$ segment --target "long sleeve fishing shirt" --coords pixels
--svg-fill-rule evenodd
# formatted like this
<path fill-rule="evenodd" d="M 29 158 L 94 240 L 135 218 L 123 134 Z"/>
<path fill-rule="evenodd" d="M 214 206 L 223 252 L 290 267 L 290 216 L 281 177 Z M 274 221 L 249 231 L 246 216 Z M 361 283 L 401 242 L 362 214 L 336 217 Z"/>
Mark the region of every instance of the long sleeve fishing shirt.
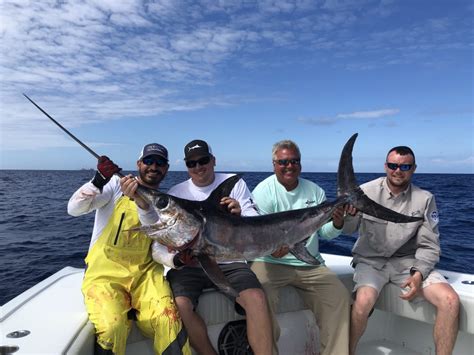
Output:
<path fill-rule="evenodd" d="M 104 186 L 102 192 L 90 182 L 88 182 L 81 186 L 71 197 L 68 203 L 67 210 L 70 215 L 75 217 L 89 213 L 96 210 L 96 214 L 94 224 L 89 250 L 97 240 L 100 235 L 107 224 L 114 210 L 116 201 L 122 196 L 120 185 L 120 178 L 117 176 L 113 176 L 109 182 Z"/>
<path fill-rule="evenodd" d="M 434 197 L 430 192 L 423 190 L 412 184 L 403 192 L 398 195 L 392 194 L 386 182 L 386 177 L 381 177 L 360 186 L 369 198 L 382 205 L 395 211 L 406 215 L 423 217 L 422 221 L 407 223 L 394 223 L 386 221 L 361 213 L 354 217 L 346 216 L 344 227 L 344 234 L 350 234 L 358 229 L 359 236 L 352 250 L 354 265 L 362 261 L 380 270 L 388 262 L 392 263 L 401 272 L 411 269 L 419 271 L 425 279 L 439 260 L 440 250 L 438 224 L 438 212 Z"/>

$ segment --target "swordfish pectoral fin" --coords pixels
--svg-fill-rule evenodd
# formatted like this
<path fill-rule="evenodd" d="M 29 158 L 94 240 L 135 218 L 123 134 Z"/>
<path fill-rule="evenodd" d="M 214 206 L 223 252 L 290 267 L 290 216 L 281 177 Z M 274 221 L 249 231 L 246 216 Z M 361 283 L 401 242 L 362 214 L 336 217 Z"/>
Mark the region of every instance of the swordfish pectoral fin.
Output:
<path fill-rule="evenodd" d="M 215 284 L 218 289 L 234 301 L 239 295 L 237 291 L 232 287 L 215 260 L 206 254 L 199 254 L 197 257 L 204 271 L 212 282 Z"/>
<path fill-rule="evenodd" d="M 301 261 L 302 261 L 311 265 L 316 265 L 314 266 L 320 265 L 320 261 L 317 259 L 311 254 L 309 252 L 306 247 L 306 240 L 299 242 L 292 247 L 289 251 L 294 256 Z"/>
<path fill-rule="evenodd" d="M 423 217 L 417 217 L 401 214 L 383 206 L 370 199 L 359 187 L 353 194 L 356 195 L 356 199 L 352 199 L 351 204 L 359 210 L 371 216 L 379 218 L 388 221 L 396 223 L 407 223 L 419 221 L 423 219 Z"/>

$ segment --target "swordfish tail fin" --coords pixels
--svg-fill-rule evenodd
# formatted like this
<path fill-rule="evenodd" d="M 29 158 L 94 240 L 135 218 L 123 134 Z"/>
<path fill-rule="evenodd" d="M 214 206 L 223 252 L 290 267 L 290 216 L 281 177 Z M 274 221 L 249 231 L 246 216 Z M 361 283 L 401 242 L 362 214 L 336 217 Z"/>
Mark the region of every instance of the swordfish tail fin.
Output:
<path fill-rule="evenodd" d="M 405 223 L 414 222 L 424 219 L 421 217 L 416 217 L 404 215 L 387 208 L 370 199 L 357 184 L 353 168 L 352 159 L 352 152 L 354 144 L 358 134 L 356 133 L 347 141 L 342 151 L 338 169 L 337 184 L 338 184 L 337 193 L 339 197 L 346 196 L 347 202 L 351 204 L 360 211 L 369 215 L 388 221 L 396 223 Z"/>

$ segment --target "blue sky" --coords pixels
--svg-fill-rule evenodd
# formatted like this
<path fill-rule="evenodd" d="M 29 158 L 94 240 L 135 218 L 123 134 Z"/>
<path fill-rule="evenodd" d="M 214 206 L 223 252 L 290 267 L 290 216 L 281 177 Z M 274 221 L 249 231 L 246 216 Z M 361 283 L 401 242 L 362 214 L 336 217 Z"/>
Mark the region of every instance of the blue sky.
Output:
<path fill-rule="evenodd" d="M 473 1 L 467 0 L 392 1 L 388 0 L 202 1 L 159 0 L 15 1 L 3 0 L 0 4 L 0 71 L 1 169 L 78 169 L 95 167 L 95 159 L 63 133 L 22 96 L 24 92 L 98 153 L 107 155 L 123 168 L 134 170 L 139 151 L 145 143 L 158 142 L 169 148 L 171 170 L 184 170 L 182 147 L 192 139 L 205 139 L 210 143 L 217 158 L 217 169 L 228 171 L 271 171 L 271 145 L 280 139 L 292 139 L 301 146 L 303 171 L 335 172 L 343 143 L 355 132 L 360 133 L 354 151 L 355 172 L 382 172 L 386 151 L 396 145 L 410 145 L 417 155 L 418 172 L 452 173 L 474 173 Z"/>

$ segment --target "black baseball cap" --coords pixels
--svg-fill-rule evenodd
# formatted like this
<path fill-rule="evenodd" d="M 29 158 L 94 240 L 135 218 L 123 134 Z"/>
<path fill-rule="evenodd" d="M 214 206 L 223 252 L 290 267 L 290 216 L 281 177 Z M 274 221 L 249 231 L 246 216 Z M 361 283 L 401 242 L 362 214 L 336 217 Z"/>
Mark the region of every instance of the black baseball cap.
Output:
<path fill-rule="evenodd" d="M 152 143 L 145 145 L 142 150 L 139 157 L 139 161 L 146 157 L 154 155 L 160 156 L 161 157 L 168 161 L 168 153 L 167 149 L 163 146 L 157 143 Z"/>
<path fill-rule="evenodd" d="M 197 157 L 208 156 L 212 156 L 212 150 L 209 144 L 206 142 L 202 140 L 194 140 L 190 142 L 184 147 L 184 156 L 185 154 L 184 160 L 189 160 Z"/>

